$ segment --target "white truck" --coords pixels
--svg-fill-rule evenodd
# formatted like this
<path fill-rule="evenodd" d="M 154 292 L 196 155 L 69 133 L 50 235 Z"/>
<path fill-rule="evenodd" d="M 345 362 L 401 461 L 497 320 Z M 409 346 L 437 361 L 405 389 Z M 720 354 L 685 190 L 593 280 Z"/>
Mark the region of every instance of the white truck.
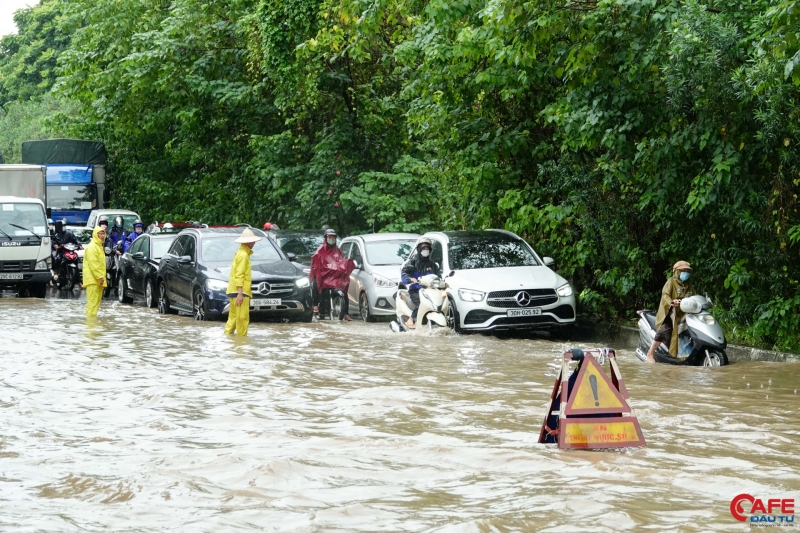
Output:
<path fill-rule="evenodd" d="M 41 298 L 45 297 L 48 284 L 52 277 L 51 270 L 51 243 L 45 210 L 46 202 L 46 178 L 45 167 L 41 165 L 0 165 L 0 291 L 4 293 L 8 292 Z"/>

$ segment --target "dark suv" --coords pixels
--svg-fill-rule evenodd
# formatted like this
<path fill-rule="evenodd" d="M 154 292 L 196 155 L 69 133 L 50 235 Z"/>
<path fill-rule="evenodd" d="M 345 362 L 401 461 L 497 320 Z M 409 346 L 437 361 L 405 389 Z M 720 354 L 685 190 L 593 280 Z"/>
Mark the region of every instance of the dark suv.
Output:
<path fill-rule="evenodd" d="M 229 313 L 229 299 L 226 293 L 232 261 L 239 244 L 234 242 L 241 234 L 241 228 L 192 228 L 181 231 L 160 263 L 158 273 L 158 308 L 160 313 L 165 314 L 179 310 L 192 314 L 197 321 L 223 317 Z M 250 306 L 251 316 L 265 318 L 287 318 L 311 322 L 313 313 L 309 280 L 302 270 L 283 253 L 275 242 L 258 229 L 252 229 L 255 234 L 264 238 L 254 246 L 251 257 L 252 281 Z"/>

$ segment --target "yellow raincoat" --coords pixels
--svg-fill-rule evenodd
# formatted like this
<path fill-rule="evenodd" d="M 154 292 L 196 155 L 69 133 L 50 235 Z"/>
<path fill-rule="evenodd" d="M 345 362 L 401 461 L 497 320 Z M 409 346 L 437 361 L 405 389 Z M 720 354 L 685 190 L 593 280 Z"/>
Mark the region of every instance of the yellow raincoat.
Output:
<path fill-rule="evenodd" d="M 91 241 L 87 246 L 85 251 L 83 260 L 82 283 L 87 295 L 86 316 L 96 316 L 102 299 L 103 287 L 106 281 L 106 259 L 104 249 L 104 242 L 98 237 L 98 233 L 104 229 L 99 226 L 94 228 Z M 102 279 L 103 284 L 99 284 Z"/>
<path fill-rule="evenodd" d="M 235 332 L 241 336 L 246 336 L 249 322 L 249 313 L 252 279 L 250 256 L 254 252 L 247 246 L 243 244 L 237 250 L 234 257 L 226 293 L 230 297 L 228 318 L 225 328 L 225 333 L 230 334 Z M 241 306 L 237 307 L 236 302 L 238 294 L 238 287 L 242 287 L 244 298 Z"/>
<path fill-rule="evenodd" d="M 680 307 L 670 307 L 673 300 L 680 299 L 691 296 L 695 294 L 692 284 L 689 281 L 685 282 L 681 282 L 676 271 L 672 277 L 667 280 L 662 290 L 662 294 L 656 318 L 656 332 L 660 328 L 666 318 L 673 321 L 672 335 L 669 346 L 669 352 L 673 357 L 677 357 L 678 351 L 678 343 L 679 325 L 684 319 L 685 315 L 680 309 Z M 671 314 L 669 310 L 674 310 Z"/>

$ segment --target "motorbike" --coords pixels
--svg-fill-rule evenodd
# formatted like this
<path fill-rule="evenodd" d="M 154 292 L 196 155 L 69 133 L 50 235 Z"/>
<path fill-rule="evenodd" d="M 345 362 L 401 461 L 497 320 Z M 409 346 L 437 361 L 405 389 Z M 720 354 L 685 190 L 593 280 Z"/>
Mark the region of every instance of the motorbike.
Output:
<path fill-rule="evenodd" d="M 713 304 L 707 296 L 696 295 L 681 299 L 680 308 L 685 314 L 685 331 L 679 331 L 678 339 L 679 345 L 677 358 L 672 356 L 663 343 L 659 346 L 654 355 L 656 362 L 675 365 L 716 367 L 728 365 L 728 358 L 726 352 L 727 343 L 722 328 L 713 315 L 708 311 Z M 644 362 L 656 334 L 656 312 L 651 310 L 641 310 L 636 312 L 640 317 L 638 322 L 639 332 L 639 344 L 636 350 L 637 357 Z"/>
<path fill-rule="evenodd" d="M 106 257 L 106 274 L 107 280 L 103 294 L 105 296 L 109 296 L 112 291 L 118 291 L 119 267 L 120 255 L 116 253 L 118 251 L 122 253 L 124 245 L 123 241 L 121 239 L 115 246 L 105 246 L 104 250 Z"/>
<path fill-rule="evenodd" d="M 390 322 L 390 328 L 397 333 L 425 329 L 432 330 L 438 328 L 449 328 L 446 318 L 450 305 L 449 299 L 445 290 L 446 286 L 445 280 L 441 279 L 435 274 L 430 274 L 420 278 L 419 283 L 423 288 L 419 290 L 420 301 L 415 328 L 410 328 L 405 324 L 411 316 L 414 305 L 405 284 L 401 284 L 399 289 L 395 296 L 396 319 Z"/>
<path fill-rule="evenodd" d="M 61 255 L 58 271 L 54 281 L 55 285 L 58 289 L 72 290 L 76 284 L 79 278 L 78 259 L 78 255 L 77 251 L 82 247 L 71 243 L 63 244 L 56 244 L 56 253 Z"/>
<path fill-rule="evenodd" d="M 346 296 L 343 291 L 338 289 L 327 288 L 322 290 L 320 297 L 319 314 L 319 318 L 328 317 L 331 321 L 338 320 L 343 320 L 343 307 Z"/>

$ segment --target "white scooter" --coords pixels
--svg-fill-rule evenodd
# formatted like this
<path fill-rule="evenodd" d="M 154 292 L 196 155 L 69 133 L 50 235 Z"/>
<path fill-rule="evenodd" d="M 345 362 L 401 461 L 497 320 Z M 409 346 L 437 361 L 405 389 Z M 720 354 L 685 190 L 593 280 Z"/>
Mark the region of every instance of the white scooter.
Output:
<path fill-rule="evenodd" d="M 396 294 L 395 306 L 397 318 L 390 323 L 391 330 L 395 332 L 417 331 L 423 329 L 448 328 L 446 318 L 450 305 L 445 289 L 446 285 L 445 281 L 433 273 L 420 278 L 418 283 L 424 287 L 419 291 L 420 301 L 415 328 L 408 328 L 406 323 L 411 316 L 414 305 L 410 297 L 407 288 L 401 288 Z"/>

